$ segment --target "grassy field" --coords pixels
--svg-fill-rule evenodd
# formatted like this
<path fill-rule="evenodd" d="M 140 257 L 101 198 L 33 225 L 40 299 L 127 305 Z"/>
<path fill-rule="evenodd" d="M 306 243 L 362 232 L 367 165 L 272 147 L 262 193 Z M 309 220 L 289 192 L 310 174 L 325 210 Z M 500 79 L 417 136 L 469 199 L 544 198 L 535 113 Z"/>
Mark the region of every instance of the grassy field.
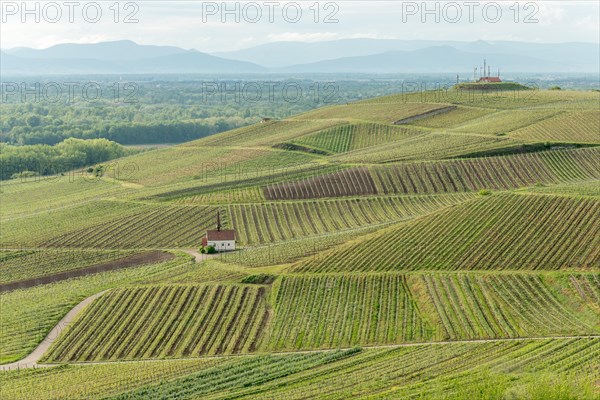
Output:
<path fill-rule="evenodd" d="M 600 399 L 600 203 L 599 92 L 522 90 L 488 91 L 454 90 L 405 93 L 322 108 L 280 120 L 270 120 L 179 145 L 146 151 L 105 164 L 103 177 L 78 171 L 58 176 L 0 182 L 0 282 L 6 290 L 0 291 L 0 363 L 16 362 L 33 350 L 67 312 L 89 296 L 109 290 L 82 310 L 52 344 L 40 362 L 53 367 L 0 372 L 1 399 L 351 399 Z M 207 256 L 196 253 L 207 230 L 214 228 L 218 211 L 224 228 L 235 229 L 238 251 Z M 149 251 L 168 255 L 173 259 L 112 270 L 100 268 Z M 34 287 L 16 288 L 5 284 L 34 281 Z"/>

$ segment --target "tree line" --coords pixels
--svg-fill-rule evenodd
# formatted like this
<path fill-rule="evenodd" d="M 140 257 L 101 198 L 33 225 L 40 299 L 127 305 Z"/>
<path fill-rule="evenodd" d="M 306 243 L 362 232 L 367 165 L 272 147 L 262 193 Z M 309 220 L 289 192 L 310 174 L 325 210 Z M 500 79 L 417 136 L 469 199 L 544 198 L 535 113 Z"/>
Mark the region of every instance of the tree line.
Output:
<path fill-rule="evenodd" d="M 89 166 L 124 156 L 132 152 L 117 143 L 103 138 L 86 140 L 74 138 L 69 138 L 53 146 L 45 144 L 18 146 L 0 143 L 0 179 L 4 180 L 13 178 L 55 174 L 86 166 Z"/>

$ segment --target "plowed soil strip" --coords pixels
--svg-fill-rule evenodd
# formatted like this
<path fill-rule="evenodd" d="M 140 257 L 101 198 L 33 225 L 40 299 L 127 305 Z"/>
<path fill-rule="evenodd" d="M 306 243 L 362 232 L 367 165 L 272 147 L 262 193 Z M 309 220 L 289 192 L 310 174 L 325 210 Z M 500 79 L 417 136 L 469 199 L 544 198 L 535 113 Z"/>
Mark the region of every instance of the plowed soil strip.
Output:
<path fill-rule="evenodd" d="M 63 272 L 46 276 L 9 283 L 0 285 L 0 292 L 5 292 L 17 289 L 24 289 L 39 285 L 53 283 L 69 279 L 93 274 L 103 272 L 112 271 L 141 265 L 161 262 L 173 259 L 175 257 L 173 254 L 161 251 L 148 251 L 112 261 L 76 270 Z"/>

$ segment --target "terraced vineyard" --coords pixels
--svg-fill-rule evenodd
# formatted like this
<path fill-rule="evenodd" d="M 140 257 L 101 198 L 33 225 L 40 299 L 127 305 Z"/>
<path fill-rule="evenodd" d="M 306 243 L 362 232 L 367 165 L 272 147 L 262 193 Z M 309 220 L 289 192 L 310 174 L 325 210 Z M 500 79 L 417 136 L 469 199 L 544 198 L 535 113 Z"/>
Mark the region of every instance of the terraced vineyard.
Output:
<path fill-rule="evenodd" d="M 403 223 L 371 235 L 359 243 L 352 243 L 326 252 L 305 262 L 299 261 L 292 271 L 303 272 L 414 270 L 418 269 L 439 270 L 509 269 L 549 270 L 575 268 L 597 268 L 600 264 L 600 202 L 592 199 L 526 195 L 493 195 L 447 210 L 441 211 L 412 222 Z M 374 248 L 379 250 L 368 257 L 363 256 Z M 555 223 L 557 217 L 561 224 Z"/>
<path fill-rule="evenodd" d="M 84 361 L 118 359 L 175 357 L 242 353 L 256 350 L 269 316 L 265 301 L 265 287 L 218 286 L 164 286 L 130 289 L 116 289 L 97 300 L 86 312 L 50 350 L 47 359 L 55 361 Z"/>

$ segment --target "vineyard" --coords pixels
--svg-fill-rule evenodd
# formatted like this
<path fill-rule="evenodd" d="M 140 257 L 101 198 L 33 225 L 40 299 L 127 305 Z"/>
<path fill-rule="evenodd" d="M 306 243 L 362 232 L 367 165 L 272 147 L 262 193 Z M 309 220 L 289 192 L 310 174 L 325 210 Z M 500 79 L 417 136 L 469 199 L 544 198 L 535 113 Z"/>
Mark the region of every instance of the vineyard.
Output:
<path fill-rule="evenodd" d="M 71 327 L 51 349 L 47 357 L 52 361 L 85 361 L 119 359 L 176 357 L 240 353 L 254 351 L 258 346 L 269 317 L 265 302 L 265 287 L 213 286 L 161 286 L 131 289 L 116 289 L 96 300 L 80 319 Z"/>
<path fill-rule="evenodd" d="M 110 288 L 131 283 L 150 283 L 155 279 L 162 280 L 171 279 L 182 271 L 190 271 L 190 258 L 181 255 L 173 260 L 114 271 L 95 274 L 29 288 L 0 293 L 2 312 L 0 316 L 0 362 L 11 362 L 19 359 L 35 348 L 66 313 L 85 298 Z"/>
<path fill-rule="evenodd" d="M 482 189 L 510 189 L 534 185 L 538 183 L 547 184 L 578 180 L 600 179 L 600 151 L 594 147 L 574 150 L 556 150 L 537 153 L 528 153 L 515 155 L 445 161 L 404 163 L 365 167 L 357 167 L 343 171 L 305 179 L 295 182 L 275 184 L 264 188 L 265 198 L 274 200 L 279 199 L 302 199 L 327 197 L 399 193 L 413 194 L 450 192 L 475 191 Z"/>
<path fill-rule="evenodd" d="M 341 125 L 293 140 L 292 142 L 327 151 L 334 153 L 342 153 L 397 141 L 405 139 L 420 133 L 418 130 L 408 128 L 389 125 L 370 123 L 358 123 L 352 124 Z"/>
<path fill-rule="evenodd" d="M 450 111 L 409 123 L 412 125 L 436 129 L 443 129 L 452 128 L 478 118 L 488 115 L 494 111 L 488 109 L 474 108 L 460 106 Z"/>
<path fill-rule="evenodd" d="M 258 124 L 234 130 L 188 143 L 184 146 L 223 146 L 240 145 L 247 146 L 266 145 L 274 144 L 276 140 L 281 142 L 308 135 L 340 125 L 344 124 L 344 121 L 328 120 L 327 119 L 314 121 L 306 120 L 293 120 L 271 121 Z"/>
<path fill-rule="evenodd" d="M 273 327 L 269 340 L 269 348 L 275 351 L 297 349 L 350 347 L 359 344 L 367 345 L 396 343 L 412 341 L 423 341 L 431 338 L 433 329 L 422 316 L 408 287 L 405 275 L 342 276 L 295 276 L 283 277 L 276 290 L 277 296 L 275 300 Z"/>
<path fill-rule="evenodd" d="M 264 118 L 262 122 L 177 145 L 143 150 L 99 167 L 52 176 L 4 180 L 0 185 L 0 399 L 363 399 L 507 400 L 512 399 L 599 399 L 600 393 L 600 165 L 598 92 L 515 90 L 509 92 L 451 89 L 403 93 L 321 108 L 281 119 Z M 215 229 L 217 212 L 223 229 L 235 229 L 236 251 L 216 253 L 201 245 L 206 231 Z"/>
<path fill-rule="evenodd" d="M 306 261 L 298 261 L 292 271 L 299 272 L 417 270 L 459 270 L 506 269 L 549 270 L 580 268 L 597 268 L 600 264 L 600 202 L 593 199 L 527 195 L 507 195 L 495 194 L 446 210 L 440 211 L 416 220 L 396 225 L 362 239 L 360 243 L 352 242 L 339 248 L 327 251 Z M 365 257 L 369 250 L 377 248 L 377 252 Z M 560 225 L 554 222 L 560 220 Z"/>
<path fill-rule="evenodd" d="M 569 277 L 563 275 L 553 278 L 520 274 L 503 275 L 495 274 L 428 275 L 422 274 L 402 275 L 398 274 L 340 275 L 285 276 L 275 289 L 276 293 L 273 322 L 268 347 L 273 350 L 349 347 L 360 343 L 365 345 L 446 340 L 482 339 L 564 335 L 569 333 L 594 334 L 599 332 L 598 310 L 594 308 L 594 302 L 600 288 L 600 275 Z M 559 294 L 560 285 L 565 285 L 575 295 L 574 299 L 567 299 Z"/>
<path fill-rule="evenodd" d="M 319 109 L 295 116 L 295 118 L 301 120 L 347 120 L 368 121 L 386 124 L 391 124 L 397 121 L 416 116 L 433 111 L 445 108 L 448 104 L 412 103 L 397 103 L 395 107 L 390 107 L 386 104 L 378 104 L 358 103 L 342 105 L 338 105 Z"/>
<path fill-rule="evenodd" d="M 220 211 L 225 226 L 237 228 L 237 240 L 242 244 L 252 244 L 269 243 L 312 235 L 346 230 L 369 225 L 405 219 L 426 213 L 447 205 L 456 204 L 470 197 L 465 194 L 419 197 L 410 196 L 402 197 L 362 198 L 316 201 L 272 203 L 268 202 L 260 203 L 201 206 L 184 205 L 180 206 L 164 205 L 147 205 L 145 211 L 57 236 L 50 240 L 43 242 L 43 246 L 56 247 L 125 248 L 171 248 L 196 247 L 205 231 L 213 226 L 216 212 Z"/>
<path fill-rule="evenodd" d="M 73 249 L 66 250 L 60 249 L 49 249 L 47 250 L 34 250 L 0 251 L 0 283 L 3 284 L 27 279 L 38 278 L 49 275 L 67 271 L 71 271 L 93 265 L 122 260 L 135 252 L 118 250 L 96 251 Z M 41 264 L 45 267 L 42 269 L 38 268 Z"/>
<path fill-rule="evenodd" d="M 513 137 L 526 140 L 563 142 L 570 143 L 589 143 L 600 144 L 600 116 L 597 111 L 589 110 L 591 111 L 573 112 L 565 113 L 545 120 L 515 131 L 511 133 Z"/>
<path fill-rule="evenodd" d="M 145 211 L 109 221 L 80 230 L 57 236 L 43 243 L 44 246 L 57 247 L 119 248 L 170 248 L 192 246 L 200 241 L 201 235 L 214 224 L 214 220 L 218 207 L 212 206 L 152 206 Z"/>
<path fill-rule="evenodd" d="M 463 124 L 456 126 L 451 130 L 469 133 L 475 133 L 495 135 L 503 135 L 547 119 L 555 115 L 559 112 L 555 110 L 503 110 L 492 114 L 488 114 L 482 117 L 471 120 Z"/>
<path fill-rule="evenodd" d="M 600 351 L 600 339 L 590 339 L 559 339 L 529 340 L 483 343 L 453 343 L 434 345 L 419 345 L 386 349 L 373 349 L 246 357 L 240 360 L 210 359 L 67 366 L 58 368 L 15 371 L 0 373 L 3 383 L 0 392 L 3 398 L 28 399 L 33 392 L 39 400 L 62 398 L 101 397 L 119 399 L 163 399 L 170 396 L 180 399 L 202 398 L 207 399 L 272 399 L 301 399 L 325 396 L 335 399 L 357 398 L 369 396 L 377 398 L 420 398 L 424 395 L 433 398 L 451 395 L 472 399 L 486 400 L 506 392 L 525 397 L 549 398 L 569 394 L 573 397 L 594 398 L 593 382 L 600 377 L 595 367 Z M 85 385 L 69 385 L 64 382 L 90 382 Z"/>
<path fill-rule="evenodd" d="M 516 141 L 505 138 L 494 137 L 487 135 L 450 134 L 446 133 L 425 133 L 427 134 L 416 135 L 409 138 L 368 148 L 361 151 L 355 151 L 341 155 L 335 158 L 341 162 L 356 163 L 385 163 L 412 160 L 426 160 L 443 159 L 465 155 L 509 148 L 518 145 Z"/>

